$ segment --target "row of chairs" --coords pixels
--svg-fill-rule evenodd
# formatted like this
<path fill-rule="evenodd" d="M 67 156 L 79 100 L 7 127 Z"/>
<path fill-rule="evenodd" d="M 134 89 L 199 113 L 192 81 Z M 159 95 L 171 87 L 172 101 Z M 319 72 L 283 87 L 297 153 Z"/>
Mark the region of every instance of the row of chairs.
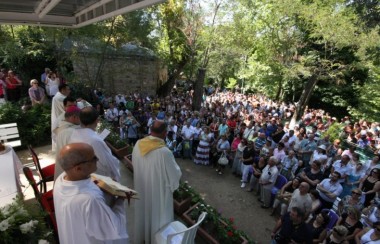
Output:
<path fill-rule="evenodd" d="M 57 225 L 55 217 L 55 211 L 53 197 L 53 190 L 47 190 L 47 182 L 54 182 L 55 163 L 42 168 L 38 157 L 32 146 L 29 145 L 28 148 L 30 153 L 32 157 L 33 164 L 38 174 L 40 180 L 37 183 L 34 177 L 33 172 L 28 166 L 24 167 L 23 170 L 25 176 L 33 190 L 36 199 L 39 203 L 41 207 L 48 215 L 46 220 L 49 225 L 54 231 L 54 237 L 58 242 L 58 232 Z"/>
<path fill-rule="evenodd" d="M 34 192 L 35 197 L 41 206 L 42 209 L 48 214 L 47 223 L 51 226 L 54 231 L 55 239 L 58 240 L 58 232 L 56 220 L 55 215 L 55 211 L 53 197 L 53 190 L 45 191 L 47 192 L 42 192 L 39 190 L 39 186 L 43 185 L 43 181 L 36 182 L 32 171 L 29 167 L 24 167 L 23 170 L 24 174 L 32 188 Z"/>

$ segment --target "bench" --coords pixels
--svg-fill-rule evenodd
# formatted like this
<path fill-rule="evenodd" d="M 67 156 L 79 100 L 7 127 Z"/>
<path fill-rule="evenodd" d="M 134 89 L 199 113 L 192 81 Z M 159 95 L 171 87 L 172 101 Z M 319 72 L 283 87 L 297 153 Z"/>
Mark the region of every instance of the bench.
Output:
<path fill-rule="evenodd" d="M 3 141 L 5 145 L 13 147 L 21 146 L 21 141 L 19 135 L 18 129 L 17 127 L 17 123 L 10 123 L 8 124 L 4 124 L 0 125 L 0 141 Z"/>

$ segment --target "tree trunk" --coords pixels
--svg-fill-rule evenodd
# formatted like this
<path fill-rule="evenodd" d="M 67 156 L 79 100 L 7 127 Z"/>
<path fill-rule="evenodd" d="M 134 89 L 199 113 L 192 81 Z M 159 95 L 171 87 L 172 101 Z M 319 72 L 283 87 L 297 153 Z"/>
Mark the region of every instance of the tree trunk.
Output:
<path fill-rule="evenodd" d="M 279 101 L 280 96 L 282 92 L 282 79 L 280 79 L 276 95 L 275 100 L 275 101 Z"/>
<path fill-rule="evenodd" d="M 164 97 L 170 94 L 172 89 L 175 84 L 176 79 L 178 78 L 180 74 L 183 70 L 187 63 L 188 63 L 190 56 L 186 54 L 183 54 L 182 59 L 175 68 L 173 72 L 174 73 L 169 74 L 169 77 L 167 81 L 157 89 L 157 93 L 160 97 Z"/>
<path fill-rule="evenodd" d="M 291 120 L 290 124 L 290 128 L 294 128 L 294 126 L 296 123 L 296 122 L 300 120 L 302 116 L 306 106 L 307 105 L 309 101 L 314 88 L 318 81 L 317 77 L 319 77 L 315 74 L 313 75 L 312 75 L 306 84 L 299 100 L 294 113 Z"/>
<path fill-rule="evenodd" d="M 203 86 L 206 73 L 206 69 L 199 68 L 198 70 L 197 77 L 194 87 L 193 101 L 192 108 L 193 106 L 193 110 L 198 111 L 200 110 L 203 96 L 203 90 L 204 92 Z"/>

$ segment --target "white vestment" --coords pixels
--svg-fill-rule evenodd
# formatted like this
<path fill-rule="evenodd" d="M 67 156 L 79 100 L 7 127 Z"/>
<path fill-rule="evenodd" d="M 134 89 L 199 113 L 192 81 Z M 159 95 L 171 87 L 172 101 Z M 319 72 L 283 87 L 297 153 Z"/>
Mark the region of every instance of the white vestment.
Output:
<path fill-rule="evenodd" d="M 153 243 L 155 233 L 166 224 L 174 220 L 173 203 L 173 193 L 179 186 L 179 181 L 182 173 L 174 158 L 173 154 L 166 146 L 155 149 L 142 156 L 139 145 L 142 143 L 146 143 L 145 138 L 138 141 L 133 150 L 132 158 L 134 173 L 134 185 L 135 189 L 138 193 L 140 200 L 136 201 L 135 208 L 135 244 L 140 244 L 144 243 L 149 244 Z M 156 137 L 148 136 L 157 140 L 162 140 Z"/>
<path fill-rule="evenodd" d="M 106 144 L 102 138 L 93 130 L 88 128 L 80 128 L 74 130 L 70 139 L 70 143 L 76 143 L 80 142 L 89 144 L 93 147 L 96 157 L 98 158 L 97 169 L 96 173 L 102 175 L 110 177 L 115 180 L 119 182 L 120 180 L 120 169 L 119 165 L 120 163 L 118 159 L 112 155 L 110 148 Z"/>
<path fill-rule="evenodd" d="M 52 102 L 51 118 L 51 122 L 52 142 L 52 150 L 55 151 L 56 149 L 55 145 L 56 143 L 55 136 L 53 132 L 58 126 L 58 124 L 56 121 L 61 114 L 65 112 L 63 102 L 63 100 L 67 97 L 60 92 L 57 92 L 55 96 L 53 97 Z"/>
<path fill-rule="evenodd" d="M 85 244 L 112 243 L 128 243 L 128 236 L 126 228 L 126 219 L 124 206 L 124 202 L 119 201 L 111 208 L 105 202 L 104 197 L 104 193 L 89 179 L 77 181 L 68 181 L 63 178 L 67 173 L 62 173 L 57 179 L 54 186 L 54 200 L 55 212 L 58 228 L 59 240 L 61 244 L 72 244 L 76 243 Z"/>
<path fill-rule="evenodd" d="M 64 120 L 62 122 L 61 120 L 59 127 L 55 130 L 56 138 L 56 158 L 58 158 L 59 153 L 62 148 L 66 145 L 69 144 L 71 138 L 72 132 L 76 129 L 81 127 L 78 125 L 73 124 Z M 54 180 L 56 180 L 59 175 L 64 171 L 58 163 L 55 164 L 55 169 Z"/>

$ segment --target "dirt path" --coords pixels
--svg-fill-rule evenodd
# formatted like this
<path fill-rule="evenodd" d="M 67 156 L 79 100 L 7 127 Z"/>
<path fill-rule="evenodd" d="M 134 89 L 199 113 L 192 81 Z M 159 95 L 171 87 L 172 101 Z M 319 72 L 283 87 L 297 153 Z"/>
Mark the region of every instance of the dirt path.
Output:
<path fill-rule="evenodd" d="M 206 202 L 222 212 L 223 216 L 228 218 L 233 217 L 238 228 L 238 229 L 242 230 L 255 241 L 260 244 L 270 243 L 270 234 L 275 222 L 275 218 L 270 216 L 270 210 L 262 209 L 256 196 L 252 193 L 240 188 L 240 179 L 232 175 L 230 169 L 225 169 L 225 173 L 222 175 L 218 175 L 212 167 L 196 165 L 189 160 L 177 159 L 177 162 L 181 168 L 182 172 L 182 179 L 188 181 L 190 185 L 196 189 L 204 198 Z"/>

